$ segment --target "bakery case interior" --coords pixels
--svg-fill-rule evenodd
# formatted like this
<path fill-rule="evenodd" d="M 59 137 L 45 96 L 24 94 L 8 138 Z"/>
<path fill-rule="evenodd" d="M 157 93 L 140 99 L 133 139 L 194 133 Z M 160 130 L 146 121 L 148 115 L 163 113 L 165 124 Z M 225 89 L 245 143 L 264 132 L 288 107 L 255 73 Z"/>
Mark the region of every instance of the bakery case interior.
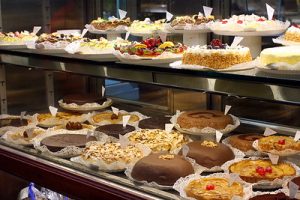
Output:
<path fill-rule="evenodd" d="M 300 2 L 296 0 L 274 1 L 232 0 L 86 0 L 0 0 L 0 173 L 0 199 L 47 199 L 51 200 L 78 199 L 197 199 L 201 200 L 262 199 L 300 199 Z"/>

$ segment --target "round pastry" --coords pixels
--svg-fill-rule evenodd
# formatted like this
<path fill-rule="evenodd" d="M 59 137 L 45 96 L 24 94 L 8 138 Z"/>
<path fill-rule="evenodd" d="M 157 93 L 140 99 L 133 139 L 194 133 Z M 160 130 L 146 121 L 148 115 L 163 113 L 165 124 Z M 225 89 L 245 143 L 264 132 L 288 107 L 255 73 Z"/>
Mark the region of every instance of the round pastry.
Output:
<path fill-rule="evenodd" d="M 32 139 L 33 139 L 38 136 L 45 133 L 45 130 L 40 128 L 34 128 L 30 129 L 26 129 L 28 130 L 23 129 L 19 129 L 14 131 L 8 132 L 3 136 L 4 139 L 12 143 L 14 143 L 20 145 L 28 146 L 32 146 Z"/>
<path fill-rule="evenodd" d="M 244 195 L 243 187 L 240 183 L 236 182 L 234 182 L 230 185 L 228 180 L 224 178 L 212 177 L 208 177 L 206 178 L 202 178 L 191 181 L 185 188 L 186 196 L 194 198 L 198 200 L 231 200 L 234 196 L 238 196 L 243 197 Z"/>
<path fill-rule="evenodd" d="M 106 124 L 108 125 L 103 125 L 96 128 L 95 131 L 101 132 L 106 134 L 107 135 L 112 136 L 116 138 L 119 138 L 119 135 L 124 135 L 129 132 L 131 132 L 135 130 L 135 127 L 128 125 L 127 124 L 124 128 L 122 124 Z"/>
<path fill-rule="evenodd" d="M 295 198 L 291 198 L 287 196 L 282 192 L 275 194 L 264 194 L 253 197 L 248 200 L 298 200 Z"/>
<path fill-rule="evenodd" d="M 264 136 L 260 134 L 251 133 L 249 134 L 245 134 L 233 135 L 228 138 L 228 141 L 231 146 L 240 150 L 244 152 L 250 151 L 251 150 L 255 151 L 255 150 L 252 145 L 254 141 L 263 137 L 265 137 Z"/>
<path fill-rule="evenodd" d="M 188 150 L 187 156 L 193 159 L 200 165 L 207 168 L 211 168 L 216 166 L 220 166 L 224 164 L 226 162 L 235 158 L 235 156 L 232 150 L 226 145 L 221 143 L 217 143 L 210 141 L 195 141 L 187 144 L 188 148 L 189 146 L 189 152 Z M 178 153 L 182 155 L 182 150 Z"/>
<path fill-rule="evenodd" d="M 91 141 L 95 141 L 97 140 L 94 136 L 88 137 L 86 135 L 76 134 L 57 134 L 59 135 L 54 135 L 47 137 L 42 140 L 41 141 L 41 146 L 44 145 L 50 150 L 50 151 L 55 152 L 59 151 L 66 147 L 70 146 L 81 147 L 79 148 L 84 148 L 86 143 Z"/>
<path fill-rule="evenodd" d="M 252 61 L 252 57 L 250 51 L 248 47 L 237 46 L 233 47 L 226 45 L 228 44 L 222 44 L 221 40 L 214 39 L 210 45 L 199 46 L 195 46 L 188 48 L 186 52 L 183 55 L 182 64 L 187 65 L 194 65 L 203 66 L 215 69 L 225 69 L 234 65 L 238 64 Z"/>
<path fill-rule="evenodd" d="M 154 182 L 160 185 L 168 186 L 172 186 L 178 179 L 194 173 L 194 169 L 190 162 L 186 160 L 181 156 L 176 155 L 172 154 L 157 153 L 151 154 L 139 160 L 134 166 L 132 170 L 131 175 L 135 180 L 140 181 Z"/>
<path fill-rule="evenodd" d="M 254 160 L 248 160 L 247 159 L 234 163 L 229 166 L 229 172 L 231 173 L 235 173 L 239 174 L 240 178 L 247 182 L 251 183 L 255 183 L 262 180 L 267 180 L 271 181 L 276 179 L 280 179 L 286 176 L 293 176 L 297 173 L 295 169 L 291 164 L 283 162 L 280 162 L 276 165 L 272 164 L 270 160 L 264 160 L 260 159 Z"/>
<path fill-rule="evenodd" d="M 17 127 L 26 126 L 28 125 L 28 121 L 29 120 L 25 119 L 20 120 L 22 119 L 18 117 L 19 118 L 14 118 L 6 117 L 8 118 L 4 118 L 0 119 L 0 128 L 4 127 L 9 126 Z"/>
<path fill-rule="evenodd" d="M 205 110 L 196 110 L 194 111 L 190 111 L 184 112 L 177 118 L 177 122 L 181 128 L 187 128 L 185 129 L 195 128 L 202 129 L 208 127 L 209 127 L 220 130 L 224 129 L 228 124 L 233 124 L 233 120 L 231 116 L 228 115 L 224 115 L 224 113 L 219 111 Z"/>
<path fill-rule="evenodd" d="M 131 123 L 138 122 L 140 119 L 137 115 L 128 113 L 118 113 L 118 115 L 117 115 L 112 112 L 101 112 L 103 113 L 99 113 L 91 117 L 95 123 L 100 123 L 106 121 L 110 123 L 111 124 L 117 124 L 122 122 L 123 118 L 123 116 L 130 115 L 129 123 Z"/>
<path fill-rule="evenodd" d="M 37 119 L 39 123 L 40 126 L 51 126 L 60 125 L 64 123 L 66 121 L 71 121 L 69 120 L 78 121 L 83 121 L 81 114 L 77 113 L 58 112 L 54 118 L 51 113 L 46 113 L 38 114 Z"/>
<path fill-rule="evenodd" d="M 177 131 L 172 131 L 169 133 L 164 130 L 158 129 L 140 129 L 142 130 L 137 130 L 130 133 L 129 132 L 128 140 L 135 143 L 140 143 L 147 146 L 154 152 L 168 151 L 172 151 L 180 147 L 188 142 L 188 139 L 182 134 Z"/>
<path fill-rule="evenodd" d="M 106 98 L 97 97 L 97 96 L 89 94 L 71 94 L 63 97 L 63 102 L 69 104 L 74 103 L 78 105 L 83 105 L 87 103 L 97 103 L 101 105 L 102 104 L 106 101 Z"/>
<path fill-rule="evenodd" d="M 274 151 L 272 150 L 278 151 L 291 150 L 300 151 L 300 141 L 294 141 L 294 138 L 286 136 L 277 136 L 271 135 L 273 136 L 264 137 L 259 139 L 258 142 L 258 149 L 261 151 L 269 152 L 270 151 Z"/>
<path fill-rule="evenodd" d="M 141 120 L 139 123 L 139 128 L 146 129 L 165 129 L 165 124 L 170 123 L 170 119 L 172 118 L 168 117 L 163 117 L 159 116 L 161 117 L 153 117 Z"/>

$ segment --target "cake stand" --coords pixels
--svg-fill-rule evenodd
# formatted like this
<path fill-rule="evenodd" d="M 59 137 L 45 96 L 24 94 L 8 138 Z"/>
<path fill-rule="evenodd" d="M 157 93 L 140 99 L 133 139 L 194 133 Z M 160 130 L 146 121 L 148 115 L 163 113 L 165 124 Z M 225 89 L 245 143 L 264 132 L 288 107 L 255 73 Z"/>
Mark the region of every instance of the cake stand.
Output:
<path fill-rule="evenodd" d="M 88 24 L 85 25 L 85 26 L 88 30 L 90 33 L 97 34 L 102 34 L 107 36 L 107 40 L 114 40 L 118 38 L 119 37 L 121 37 L 121 34 L 125 33 L 128 31 L 124 28 L 112 30 L 101 30 L 95 29 L 92 25 Z"/>
<path fill-rule="evenodd" d="M 255 58 L 260 55 L 260 54 L 262 47 L 262 37 L 271 36 L 276 36 L 281 34 L 286 31 L 286 29 L 289 27 L 287 26 L 286 28 L 278 29 L 278 30 L 258 31 L 230 31 L 216 30 L 212 29 L 213 33 L 218 35 L 231 36 L 239 36 L 244 37 L 240 44 L 249 48 L 251 53 L 252 57 Z"/>

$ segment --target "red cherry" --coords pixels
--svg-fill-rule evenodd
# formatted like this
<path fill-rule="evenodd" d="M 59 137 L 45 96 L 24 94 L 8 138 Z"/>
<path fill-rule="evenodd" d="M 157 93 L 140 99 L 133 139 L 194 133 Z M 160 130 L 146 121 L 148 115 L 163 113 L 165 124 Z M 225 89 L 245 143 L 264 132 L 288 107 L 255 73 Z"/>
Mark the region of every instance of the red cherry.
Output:
<path fill-rule="evenodd" d="M 242 20 L 238 20 L 237 22 L 238 24 L 242 24 L 244 22 Z"/>
<path fill-rule="evenodd" d="M 223 24 L 227 24 L 229 22 L 226 20 L 222 20 L 221 23 Z"/>
<path fill-rule="evenodd" d="M 260 19 L 256 20 L 262 22 L 266 20 L 262 18 L 259 18 Z"/>
<path fill-rule="evenodd" d="M 266 172 L 264 168 L 259 166 L 259 167 L 256 168 L 256 172 L 261 176 L 265 176 Z"/>
<path fill-rule="evenodd" d="M 222 44 L 221 40 L 217 39 L 213 39 L 211 42 L 211 46 L 218 46 L 218 47 L 222 46 Z"/>
<path fill-rule="evenodd" d="M 208 184 L 207 186 L 206 184 L 206 190 L 214 190 L 215 188 L 216 187 L 212 184 Z"/>
<path fill-rule="evenodd" d="M 272 173 L 272 168 L 273 167 L 269 166 L 267 168 L 266 166 L 265 172 L 268 173 Z"/>
<path fill-rule="evenodd" d="M 285 145 L 285 139 L 282 139 L 278 141 L 278 144 L 283 145 Z"/>

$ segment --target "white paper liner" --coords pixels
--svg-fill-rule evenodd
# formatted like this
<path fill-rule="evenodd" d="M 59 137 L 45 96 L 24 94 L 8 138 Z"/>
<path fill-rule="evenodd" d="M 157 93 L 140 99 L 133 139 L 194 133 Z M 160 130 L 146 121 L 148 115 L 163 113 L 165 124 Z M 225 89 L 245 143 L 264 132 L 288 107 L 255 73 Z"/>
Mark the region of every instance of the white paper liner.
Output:
<path fill-rule="evenodd" d="M 172 59 L 181 59 L 183 55 L 184 54 L 177 54 L 169 52 L 164 52 L 160 55 L 152 57 L 144 57 L 135 55 L 131 55 L 127 53 L 121 53 L 121 52 L 117 50 L 112 53 L 119 59 L 126 60 L 157 60 Z"/>
<path fill-rule="evenodd" d="M 34 148 L 46 154 L 47 154 L 58 157 L 65 158 L 69 158 L 77 156 L 81 154 L 83 150 L 83 148 L 81 148 L 74 146 L 69 146 L 62 149 L 56 152 L 53 152 L 48 149 L 45 145 L 41 145 L 41 141 L 45 138 L 48 137 L 55 135 L 66 134 L 74 134 L 87 135 L 87 130 L 70 131 L 63 129 L 59 129 L 61 130 L 47 130 L 47 132 L 45 134 L 38 136 L 33 139 L 33 142 Z"/>
<path fill-rule="evenodd" d="M 75 157 L 71 158 L 71 161 L 88 167 L 92 169 L 96 169 L 100 171 L 109 172 L 121 172 L 125 170 L 129 165 L 132 165 L 140 159 L 141 158 L 137 158 L 133 160 L 129 163 L 126 163 L 122 161 L 118 161 L 108 164 L 100 158 L 96 160 L 85 160 L 80 156 Z M 142 151 L 143 155 L 143 157 L 149 155 L 151 152 L 151 150 L 147 147 L 143 145 L 139 144 L 134 144 L 134 146 L 135 146 Z M 90 146 L 88 145 L 98 143 L 102 144 L 105 143 L 104 141 L 100 142 L 100 141 L 96 142 L 90 142 L 85 146 Z M 109 139 L 108 141 L 105 142 L 109 142 Z"/>
<path fill-rule="evenodd" d="M 60 107 L 62 107 L 64 109 L 74 111 L 82 112 L 93 111 L 103 109 L 109 107 L 112 103 L 112 99 L 108 98 L 107 99 L 107 100 L 101 104 L 94 102 L 96 103 L 86 103 L 82 105 L 79 105 L 75 103 L 69 103 L 71 104 L 65 103 L 64 103 L 62 99 L 58 101 Z"/>
<path fill-rule="evenodd" d="M 175 128 L 179 131 L 183 133 L 199 136 L 204 136 L 206 135 L 215 136 L 216 130 L 216 129 L 210 127 L 202 128 L 204 129 L 192 128 L 188 129 L 184 128 L 181 128 L 179 124 L 177 122 L 177 118 L 184 112 L 179 112 L 172 116 L 171 120 L 170 120 L 174 125 Z M 230 133 L 232 131 L 237 128 L 240 124 L 240 122 L 238 118 L 230 114 L 228 114 L 232 117 L 234 125 L 230 124 L 228 124 L 223 130 L 217 130 L 221 132 L 224 134 Z M 211 135 L 212 134 L 214 135 Z"/>
<path fill-rule="evenodd" d="M 169 152 L 169 153 L 178 154 L 178 153 L 184 144 L 183 143 L 180 147 L 174 148 L 171 147 L 171 148 Z M 139 143 L 137 142 L 133 142 L 129 140 L 129 138 L 133 133 L 134 134 L 135 131 L 127 133 L 123 136 L 127 138 L 128 138 L 128 139 L 130 142 L 131 143 Z M 188 144 L 188 142 L 192 142 L 192 141 L 188 136 L 184 135 L 183 134 L 183 139 L 184 137 L 187 142 Z M 136 128 L 136 131 L 138 131 L 142 129 Z M 174 146 L 173 141 L 172 144 L 170 142 L 169 144 Z M 159 152 L 154 152 L 152 149 L 152 152 L 157 153 Z M 151 130 L 156 130 L 154 129 L 148 129 Z M 176 145 L 178 145 L 177 143 Z"/>
<path fill-rule="evenodd" d="M 45 128 L 48 128 L 60 125 L 62 125 L 69 121 L 74 122 L 78 122 L 82 123 L 88 120 L 89 114 L 84 114 L 77 116 L 73 116 L 68 119 L 59 119 L 55 117 L 48 118 L 42 121 L 40 121 L 38 122 L 38 126 Z"/>
<path fill-rule="evenodd" d="M 291 176 L 286 176 L 281 179 L 278 179 L 278 178 L 272 181 L 266 180 L 262 180 L 257 182 L 253 184 L 253 188 L 254 187 L 258 189 L 276 189 L 282 186 L 285 181 L 291 178 Z M 225 173 L 230 173 L 229 168 L 232 164 L 239 162 L 243 160 L 269 160 L 268 158 L 252 157 L 250 158 L 237 158 L 233 160 L 229 161 L 228 161 L 221 166 Z M 293 163 L 286 161 L 283 162 L 289 164 L 294 168 L 296 172 L 296 176 L 300 174 L 300 168 L 296 165 Z"/>
<path fill-rule="evenodd" d="M 201 178 L 212 177 L 224 178 L 229 179 L 230 177 L 230 175 L 229 174 L 221 173 L 217 173 L 206 176 L 202 176 L 198 174 L 193 174 L 183 178 L 181 178 L 174 184 L 173 189 L 174 189 L 179 192 L 180 196 L 184 199 L 191 200 L 195 200 L 195 198 L 189 197 L 186 194 L 185 189 L 191 181 L 196 180 Z M 244 197 L 241 199 L 248 199 L 252 192 L 252 185 L 248 183 L 247 183 L 240 179 L 241 180 L 236 180 L 235 182 L 241 183 L 243 186 Z"/>
<path fill-rule="evenodd" d="M 279 36 L 281 37 L 273 38 L 273 42 L 279 44 L 286 46 L 296 46 L 300 45 L 300 42 L 296 42 L 287 40 L 285 40 L 284 36 Z"/>
<path fill-rule="evenodd" d="M 288 183 L 294 178 L 296 177 L 293 177 L 287 180 L 283 183 L 283 189 L 280 191 L 284 192 L 287 196 L 289 196 L 289 192 Z M 300 188 L 298 188 L 298 190 L 296 194 L 296 198 L 295 196 L 296 199 L 300 199 Z"/>
<path fill-rule="evenodd" d="M 258 140 L 255 140 L 252 145 L 254 149 L 255 148 L 258 151 L 262 153 L 269 153 L 280 156 L 288 156 L 298 154 L 300 153 L 300 151 L 290 149 L 286 149 L 281 151 L 275 150 L 264 151 L 260 148 L 258 144 Z"/>
<path fill-rule="evenodd" d="M 252 192 L 252 193 L 249 198 L 249 199 L 254 197 L 257 196 L 267 194 L 274 194 L 283 193 L 288 196 L 289 196 L 289 194 L 286 190 L 282 189 L 278 189 L 278 190 L 270 192 L 271 191 L 265 192 L 256 191 L 258 192 Z"/>
<path fill-rule="evenodd" d="M 130 125 L 137 126 L 140 120 L 147 118 L 146 116 L 140 113 L 135 111 L 133 112 L 128 112 L 123 110 L 119 110 L 120 115 L 121 114 L 130 115 L 134 115 L 138 116 L 139 120 L 135 122 L 130 122 L 129 120 L 128 125 Z M 88 120 L 90 124 L 98 126 L 100 126 L 108 124 L 113 124 L 110 121 L 106 120 L 100 122 L 96 122 L 93 120 L 93 116 L 97 114 L 100 114 L 98 113 L 100 112 L 92 112 L 94 113 L 89 114 Z M 108 111 L 110 110 L 106 111 L 104 111 L 99 113 L 105 113 L 109 112 L 107 113 L 112 113 L 112 111 Z M 123 122 L 121 119 L 119 123 L 116 124 L 122 124 Z"/>
<path fill-rule="evenodd" d="M 253 156 L 258 157 L 267 156 L 267 154 L 262 153 L 258 151 L 253 150 L 249 150 L 245 152 L 241 151 L 246 155 L 244 156 Z M 230 145 L 229 141 L 229 137 L 227 137 L 221 141 L 223 142 L 221 143 L 225 144 L 230 147 L 234 148 L 234 147 Z"/>
<path fill-rule="evenodd" d="M 86 24 L 85 26 L 88 30 L 90 32 L 96 34 L 106 34 L 121 33 L 125 33 L 128 29 L 128 27 L 123 25 L 120 25 L 116 27 L 117 28 L 103 30 L 97 29 L 92 25 L 90 24 Z"/>
<path fill-rule="evenodd" d="M 257 59 L 252 61 L 238 64 L 232 66 L 224 69 L 215 69 L 204 66 L 196 65 L 192 65 L 182 64 L 182 61 L 176 61 L 172 63 L 170 63 L 170 67 L 172 68 L 179 69 L 188 69 L 195 70 L 206 71 L 210 70 L 213 71 L 226 72 L 239 71 L 252 69 L 256 67 L 257 65 L 258 60 Z"/>
<path fill-rule="evenodd" d="M 29 140 L 25 140 L 24 138 L 13 139 L 15 138 L 11 137 L 17 133 L 22 133 L 27 130 L 30 129 L 35 129 L 32 131 L 36 131 L 41 133 L 39 134 L 42 135 L 45 133 L 45 130 L 41 128 L 33 126 L 25 126 L 21 127 L 12 127 L 1 137 L 8 142 L 15 144 L 16 144 L 24 146 L 29 146 L 33 145 L 33 138 Z"/>
<path fill-rule="evenodd" d="M 171 186 L 161 185 L 157 183 L 152 181 L 153 182 L 141 181 L 135 180 L 131 175 L 134 165 L 131 165 L 127 167 L 125 171 L 125 174 L 131 181 L 139 183 L 147 186 L 152 187 L 163 190 L 169 190 L 173 188 L 173 186 Z M 196 163 L 195 160 L 186 157 L 185 159 L 192 164 L 192 165 L 194 169 L 194 173 L 197 174 L 201 174 L 203 172 L 203 168 Z"/>

